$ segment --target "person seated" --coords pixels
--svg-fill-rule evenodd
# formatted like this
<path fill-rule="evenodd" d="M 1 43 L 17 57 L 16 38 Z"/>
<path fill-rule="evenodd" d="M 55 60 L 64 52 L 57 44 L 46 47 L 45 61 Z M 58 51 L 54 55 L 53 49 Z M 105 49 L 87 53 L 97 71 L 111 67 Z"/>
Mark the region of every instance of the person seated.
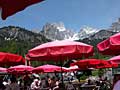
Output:
<path fill-rule="evenodd" d="M 24 89 L 27 90 L 31 84 L 32 82 L 31 76 L 29 74 L 25 74 L 22 78 L 24 82 Z"/>
<path fill-rule="evenodd" d="M 50 78 L 48 80 L 49 86 L 52 90 L 56 85 L 55 77 Z"/>
<path fill-rule="evenodd" d="M 5 90 L 20 90 L 20 88 L 15 77 L 13 76 L 12 76 L 10 85 L 7 86 Z"/>
<path fill-rule="evenodd" d="M 87 82 L 83 84 L 83 86 L 86 85 L 93 85 L 92 79 L 91 81 L 89 78 Z"/>
<path fill-rule="evenodd" d="M 39 80 L 38 79 L 34 79 L 34 80 L 31 85 L 31 90 L 39 90 L 40 89 Z"/>
<path fill-rule="evenodd" d="M 40 86 L 40 90 L 48 90 L 49 89 L 49 85 L 48 82 L 44 76 L 43 78 L 41 78 Z"/>
<path fill-rule="evenodd" d="M 89 79 L 87 84 L 89 85 L 93 85 L 93 84 L 92 80 Z"/>
<path fill-rule="evenodd" d="M 75 90 L 75 88 L 71 82 L 69 82 L 66 86 L 66 90 Z"/>
<path fill-rule="evenodd" d="M 56 78 L 55 87 L 53 87 L 53 90 L 59 90 L 59 82 L 60 84 L 59 78 Z"/>

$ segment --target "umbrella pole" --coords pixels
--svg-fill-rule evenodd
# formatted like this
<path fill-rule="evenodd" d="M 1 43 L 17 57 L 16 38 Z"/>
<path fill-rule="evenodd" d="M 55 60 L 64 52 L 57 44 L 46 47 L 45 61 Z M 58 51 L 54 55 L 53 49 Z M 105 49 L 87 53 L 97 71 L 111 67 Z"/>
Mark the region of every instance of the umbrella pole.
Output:
<path fill-rule="evenodd" d="M 27 67 L 28 63 L 26 62 L 28 62 L 26 58 L 25 60 L 25 64 Z"/>
<path fill-rule="evenodd" d="M 62 65 L 62 60 L 60 56 L 60 60 L 61 68 L 61 73 L 62 85 L 63 86 L 59 87 L 64 89 L 64 85 L 63 76 Z"/>
<path fill-rule="evenodd" d="M 63 75 L 62 72 L 63 74 L 62 69 L 62 60 L 60 60 L 61 67 L 61 71 L 62 83 L 63 85 Z"/>

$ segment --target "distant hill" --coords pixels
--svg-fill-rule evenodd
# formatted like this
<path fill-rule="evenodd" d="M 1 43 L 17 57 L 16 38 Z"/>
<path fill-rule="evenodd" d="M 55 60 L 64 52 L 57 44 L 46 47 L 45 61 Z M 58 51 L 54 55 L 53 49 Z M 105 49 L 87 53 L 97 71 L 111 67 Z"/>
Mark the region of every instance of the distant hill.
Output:
<path fill-rule="evenodd" d="M 15 53 L 20 55 L 25 56 L 25 55 L 28 51 L 30 49 L 34 47 L 43 43 L 55 40 L 66 40 L 64 39 L 71 40 L 77 40 L 77 41 L 92 45 L 95 47 L 95 53 L 98 53 L 96 47 L 97 44 L 102 41 L 119 32 L 120 32 L 120 19 L 117 19 L 119 20 L 113 23 L 112 24 L 110 28 L 102 30 L 96 29 L 89 27 L 86 26 L 86 27 L 81 28 L 79 32 L 75 32 L 70 29 L 65 28 L 64 24 L 62 23 L 49 23 L 45 24 L 40 32 L 35 32 L 28 30 L 24 28 L 13 26 L 8 26 L 0 28 L 0 51 L 3 52 L 8 52 Z M 36 64 L 37 66 L 37 63 Z"/>
<path fill-rule="evenodd" d="M 0 28 L 0 51 L 15 53 L 22 55 L 25 55 L 29 49 L 30 49 L 36 46 L 46 42 L 51 41 L 44 36 L 42 34 L 33 32 L 24 28 L 12 26 L 6 26 L 8 27 L 4 27 Z"/>
<path fill-rule="evenodd" d="M 0 28 L 0 51 L 15 53 L 22 55 L 25 55 L 28 51 L 30 49 L 34 47 L 43 43 L 51 41 L 50 38 L 48 40 L 48 36 L 46 36 L 43 32 L 42 30 L 41 33 L 36 33 L 31 31 L 24 28 L 12 26 L 6 26 L 8 27 L 4 27 Z M 78 41 L 89 44 L 95 46 L 100 42 L 114 34 L 118 32 L 116 32 L 111 30 L 100 30 L 95 33 L 87 36 L 87 38 L 85 38 L 77 40 Z M 64 38 L 63 32 L 62 35 L 60 35 L 61 33 L 58 34 L 62 37 L 63 36 Z M 52 29 L 51 28 L 51 32 L 49 31 L 51 33 L 52 33 Z M 51 36 L 54 37 L 54 34 Z"/>

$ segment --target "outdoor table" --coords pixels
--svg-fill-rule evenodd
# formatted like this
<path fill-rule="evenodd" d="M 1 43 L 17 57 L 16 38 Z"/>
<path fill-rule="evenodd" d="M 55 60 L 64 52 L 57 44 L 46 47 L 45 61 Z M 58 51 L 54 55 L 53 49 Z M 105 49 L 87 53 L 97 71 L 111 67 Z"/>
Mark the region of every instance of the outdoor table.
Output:
<path fill-rule="evenodd" d="M 81 85 L 80 90 L 94 90 L 96 87 L 96 85 L 84 85 L 86 86 L 82 86 Z"/>

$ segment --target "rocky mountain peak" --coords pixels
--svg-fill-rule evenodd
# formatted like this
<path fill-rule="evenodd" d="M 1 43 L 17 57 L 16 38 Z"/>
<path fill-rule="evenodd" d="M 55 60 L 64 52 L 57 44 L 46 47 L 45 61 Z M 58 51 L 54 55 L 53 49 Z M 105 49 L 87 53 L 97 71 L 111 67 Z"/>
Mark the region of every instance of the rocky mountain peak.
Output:
<path fill-rule="evenodd" d="M 119 19 L 115 22 L 111 24 L 113 25 L 109 26 L 111 27 L 107 29 L 110 31 L 117 32 L 120 32 L 120 18 L 117 18 Z"/>
<path fill-rule="evenodd" d="M 66 29 L 63 23 L 61 22 L 57 22 L 59 23 L 47 23 L 43 26 L 43 30 L 47 31 L 51 29 L 61 31 L 65 31 Z"/>
<path fill-rule="evenodd" d="M 87 38 L 92 35 L 98 32 L 99 30 L 91 27 L 85 26 L 83 28 L 82 27 L 78 33 L 79 40 L 80 39 L 82 39 Z"/>
<path fill-rule="evenodd" d="M 52 40 L 62 40 L 71 38 L 74 34 L 72 31 L 66 28 L 65 27 L 63 23 L 61 22 L 57 23 L 48 23 L 44 25 L 42 30 L 41 33 L 48 38 Z"/>

